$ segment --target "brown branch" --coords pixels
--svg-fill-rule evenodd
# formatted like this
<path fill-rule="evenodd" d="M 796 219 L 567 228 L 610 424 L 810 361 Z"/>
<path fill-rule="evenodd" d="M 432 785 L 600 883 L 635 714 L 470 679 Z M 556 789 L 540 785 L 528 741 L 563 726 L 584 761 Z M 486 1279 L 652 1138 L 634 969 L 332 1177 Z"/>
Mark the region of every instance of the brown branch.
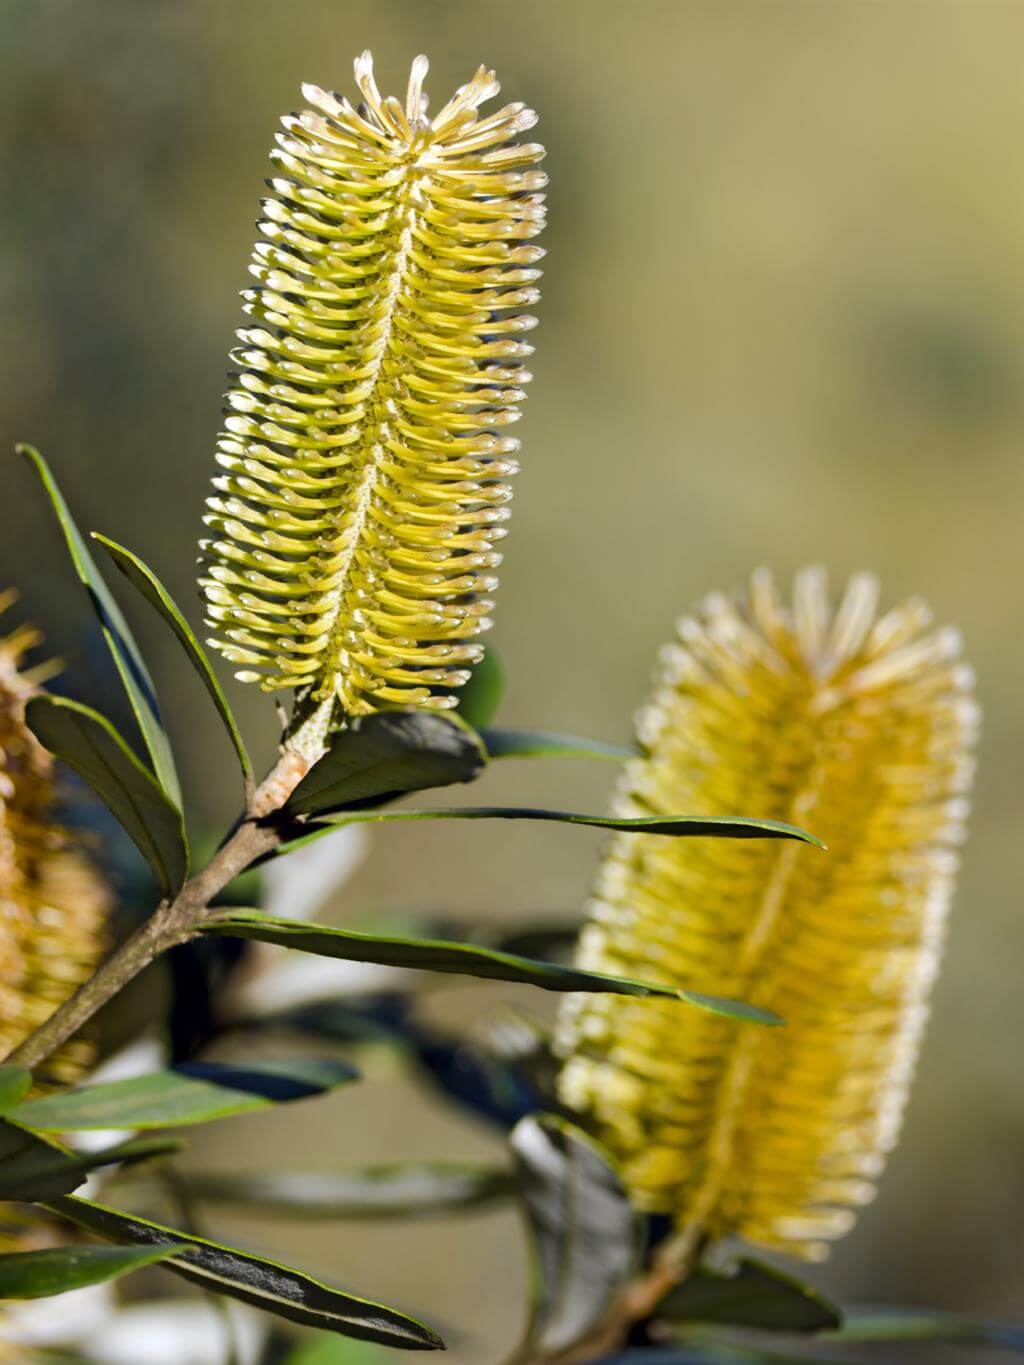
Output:
<path fill-rule="evenodd" d="M 166 950 L 189 939 L 197 924 L 208 914 L 211 900 L 240 873 L 283 841 L 280 830 L 261 821 L 281 808 L 314 761 L 288 748 L 253 796 L 241 822 L 210 862 L 187 882 L 173 900 L 162 902 L 150 917 L 98 968 L 96 972 L 4 1060 L 8 1063 L 31 1067 L 38 1066 L 84 1025 L 146 967 Z"/>

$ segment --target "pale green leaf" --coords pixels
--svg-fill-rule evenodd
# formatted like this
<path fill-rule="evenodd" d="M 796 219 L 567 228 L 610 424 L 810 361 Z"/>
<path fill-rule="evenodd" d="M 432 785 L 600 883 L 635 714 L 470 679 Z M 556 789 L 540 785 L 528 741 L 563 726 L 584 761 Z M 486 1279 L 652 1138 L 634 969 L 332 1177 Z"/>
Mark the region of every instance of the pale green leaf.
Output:
<path fill-rule="evenodd" d="M 291 1059 L 256 1062 L 245 1066 L 198 1062 L 184 1063 L 175 1068 L 127 1079 L 64 1090 L 23 1104 L 11 1115 L 21 1124 L 36 1131 L 66 1132 L 116 1128 L 145 1129 L 190 1125 L 267 1108 L 285 1102 L 316 1096 L 357 1079 L 359 1073 L 347 1063 L 326 1059 Z"/>
<path fill-rule="evenodd" d="M 133 1271 L 167 1258 L 173 1254 L 173 1247 L 117 1247 L 69 1246 L 0 1255 L 0 1300 L 21 1300 L 42 1298 L 110 1281 Z"/>

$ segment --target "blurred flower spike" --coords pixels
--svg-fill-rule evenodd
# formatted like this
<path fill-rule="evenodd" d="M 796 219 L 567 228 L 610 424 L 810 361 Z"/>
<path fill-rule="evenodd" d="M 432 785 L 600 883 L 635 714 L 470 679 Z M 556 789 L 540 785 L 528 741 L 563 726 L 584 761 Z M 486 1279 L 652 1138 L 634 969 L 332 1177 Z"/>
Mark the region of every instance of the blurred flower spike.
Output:
<path fill-rule="evenodd" d="M 736 995 L 780 1014 L 786 1027 L 753 1029 L 709 1014 L 679 1014 L 670 1003 L 615 997 L 569 997 L 560 1017 L 561 1099 L 585 1117 L 619 1157 L 632 1192 L 642 1207 L 674 1215 L 680 1259 L 707 1240 L 733 1235 L 806 1259 L 817 1259 L 852 1225 L 897 1137 L 937 965 L 965 819 L 978 714 L 956 632 L 930 629 L 928 609 L 913 600 L 877 618 L 877 584 L 867 575 L 853 577 L 837 610 L 830 607 L 823 574 L 812 568 L 798 575 L 791 607 L 781 603 L 769 574 L 760 571 L 743 597 L 710 596 L 662 654 L 651 701 L 638 720 L 642 755 L 626 768 L 615 802 L 617 815 L 644 815 L 682 809 L 710 815 L 736 810 L 797 823 L 826 840 L 830 852 L 765 842 L 617 837 L 607 846 L 578 955 L 579 966 Z"/>
<path fill-rule="evenodd" d="M 25 726 L 24 707 L 50 666 L 24 670 L 24 655 L 42 639 L 33 627 L 23 626 L 0 638 L 0 1055 L 6 1056 L 96 969 L 105 949 L 104 926 L 111 901 L 105 883 L 73 835 L 58 825 L 53 760 Z M 89 1044 L 76 1039 L 57 1052 L 36 1075 L 41 1081 L 73 1082 L 92 1059 Z M 14 592 L 0 593 L 0 614 L 15 601 Z"/>
<path fill-rule="evenodd" d="M 450 707 L 482 651 L 476 640 L 488 621 L 518 441 L 503 433 L 519 416 L 530 346 L 522 339 L 536 321 L 522 310 L 537 301 L 541 249 L 529 243 L 544 226 L 542 147 L 515 140 L 537 117 L 518 103 L 481 118 L 477 108 L 500 90 L 493 72 L 482 69 L 428 120 L 424 56 L 413 61 L 405 104 L 379 93 L 368 52 L 354 63 L 361 106 L 312 85 L 302 87 L 309 108 L 285 121 L 272 157 L 277 167 L 250 268 L 257 285 L 242 296 L 255 325 L 243 330 L 217 458 L 222 470 L 209 501 L 201 583 L 216 648 L 264 690 L 297 689 L 300 711 L 319 717 L 319 734 L 351 716 L 394 704 Z"/>

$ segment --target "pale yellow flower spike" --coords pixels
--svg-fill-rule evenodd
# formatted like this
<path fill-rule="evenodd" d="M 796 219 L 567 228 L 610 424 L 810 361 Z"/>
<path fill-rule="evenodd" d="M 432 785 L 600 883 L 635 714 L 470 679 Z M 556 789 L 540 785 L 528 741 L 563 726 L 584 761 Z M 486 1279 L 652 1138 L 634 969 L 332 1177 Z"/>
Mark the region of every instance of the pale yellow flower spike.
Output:
<path fill-rule="evenodd" d="M 476 109 L 500 88 L 484 67 L 429 121 L 423 88 L 427 59 L 413 62 L 405 105 L 377 90 L 369 52 L 354 63 L 361 107 L 312 85 L 302 87 L 309 109 L 285 120 L 272 157 L 282 173 L 272 184 L 251 266 L 257 285 L 242 296 L 257 325 L 241 331 L 237 374 L 216 458 L 223 468 L 206 519 L 215 537 L 202 543 L 205 569 L 201 582 L 216 647 L 265 690 L 296 688 L 307 709 L 359 715 L 386 703 L 446 707 L 483 651 L 475 638 L 489 626 L 488 614 L 518 442 L 503 431 L 519 417 L 530 347 L 520 338 L 536 321 L 522 310 L 537 300 L 541 249 L 528 243 L 544 225 L 542 147 L 514 140 L 537 120 L 521 103 L 480 118 Z"/>
<path fill-rule="evenodd" d="M 106 947 L 104 930 L 110 903 L 105 884 L 73 836 L 55 823 L 53 761 L 24 724 L 24 705 L 36 689 L 33 673 L 20 670 L 25 652 L 39 642 L 38 632 L 24 626 L 0 641 L 0 1056 L 5 1056 L 52 1013 L 98 966 Z M 90 1044 L 77 1039 L 55 1053 L 37 1074 L 38 1080 L 68 1082 L 77 1079 L 92 1058 Z M 15 599 L 13 593 L 0 593 L 0 613 Z"/>
<path fill-rule="evenodd" d="M 759 1028 L 653 1001 L 611 996 L 572 996 L 564 1003 L 558 1029 L 561 1100 L 588 1120 L 622 1161 L 627 1181 L 642 1207 L 675 1215 L 681 1257 L 705 1237 L 735 1236 L 813 1260 L 851 1226 L 896 1138 L 925 1018 L 963 831 L 978 715 L 956 633 L 930 630 L 927 609 L 914 600 L 876 619 L 877 584 L 868 575 L 853 578 L 837 611 L 830 610 L 823 573 L 813 568 L 798 575 L 791 609 L 779 603 L 770 575 L 758 572 L 746 597 L 708 597 L 698 617 L 685 619 L 661 659 L 652 700 L 638 720 L 644 755 L 627 766 L 615 802 L 616 815 L 737 813 L 795 822 L 827 841 L 827 854 L 795 844 L 618 836 L 606 848 L 576 964 L 741 998 L 781 1014 L 785 1027 Z"/>

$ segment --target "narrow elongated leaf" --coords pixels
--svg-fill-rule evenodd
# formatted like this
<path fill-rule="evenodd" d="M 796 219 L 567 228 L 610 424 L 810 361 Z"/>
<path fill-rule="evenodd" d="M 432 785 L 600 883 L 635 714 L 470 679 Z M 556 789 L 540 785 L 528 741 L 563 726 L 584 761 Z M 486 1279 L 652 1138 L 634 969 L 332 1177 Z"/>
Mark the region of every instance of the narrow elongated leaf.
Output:
<path fill-rule="evenodd" d="M 636 756 L 636 751 L 631 747 L 564 733 L 521 729 L 485 728 L 479 731 L 489 758 L 574 757 L 613 760 L 617 761 Z"/>
<path fill-rule="evenodd" d="M 6 1113 L 21 1101 L 28 1092 L 32 1083 L 32 1074 L 27 1068 L 13 1065 L 0 1066 L 0 1114 Z"/>
<path fill-rule="evenodd" d="M 498 710 L 504 694 L 506 682 L 505 675 L 499 656 L 492 645 L 486 645 L 483 659 L 473 667 L 469 681 L 458 692 L 458 712 L 468 724 L 478 730 L 489 724 Z"/>
<path fill-rule="evenodd" d="M 62 1247 L 0 1255 L 0 1300 L 22 1300 L 46 1297 L 109 1281 L 173 1255 L 173 1247 L 155 1247 L 150 1248 L 81 1246 L 77 1247 Z"/>
<path fill-rule="evenodd" d="M 676 1322 L 695 1321 L 790 1332 L 818 1332 L 839 1327 L 843 1319 L 841 1310 L 810 1286 L 766 1263 L 752 1259 L 742 1259 L 733 1274 L 721 1274 L 705 1268 L 698 1269 L 666 1296 L 658 1306 L 654 1316 Z"/>
<path fill-rule="evenodd" d="M 622 977 L 584 972 L 569 966 L 526 958 L 481 945 L 439 940 L 365 934 L 306 922 L 272 918 L 253 910 L 230 909 L 209 918 L 198 926 L 196 933 L 226 935 L 251 939 L 332 958 L 530 984 L 547 990 L 594 992 L 674 998 L 713 1012 L 750 1022 L 778 1025 L 781 1021 L 774 1015 L 741 1002 Z"/>
<path fill-rule="evenodd" d="M 38 451 L 26 444 L 16 448 L 33 466 L 52 504 L 65 538 L 76 573 L 86 589 L 100 623 L 101 628 L 151 758 L 158 782 L 171 802 L 181 808 L 181 791 L 169 742 L 160 717 L 155 688 L 137 645 L 119 608 L 109 591 L 71 515 L 48 464 Z"/>
<path fill-rule="evenodd" d="M 422 710 L 377 713 L 358 718 L 334 737 L 329 750 L 297 787 L 285 809 L 289 815 L 319 815 L 366 803 L 386 800 L 413 791 L 470 781 L 482 770 L 487 757 L 475 732 L 456 718 Z"/>
<path fill-rule="evenodd" d="M 926 1309 L 886 1307 L 856 1308 L 845 1311 L 843 1327 L 827 1336 L 829 1341 L 865 1342 L 928 1341 L 971 1344 L 1024 1354 L 1024 1326 L 983 1321 L 958 1314 Z"/>
<path fill-rule="evenodd" d="M 252 764 L 229 703 L 206 654 L 174 600 L 150 568 L 130 550 L 94 531 L 92 537 L 102 544 L 125 577 L 158 612 L 171 628 L 207 690 L 224 724 L 236 753 L 247 785 L 253 781 Z"/>
<path fill-rule="evenodd" d="M 188 850 L 181 813 L 106 718 L 88 707 L 64 697 L 41 695 L 31 698 L 26 707 L 26 722 L 42 744 L 81 776 L 94 789 L 121 824 L 152 869 L 162 890 L 171 896 L 181 887 L 188 874 Z"/>
<path fill-rule="evenodd" d="M 632 833 L 687 837 L 791 839 L 826 848 L 820 839 L 794 826 L 776 821 L 751 819 L 744 817 L 623 817 L 602 816 L 528 807 L 466 807 L 449 809 L 382 811 L 378 810 L 354 811 L 317 817 L 317 824 L 335 826 L 361 822 L 395 822 L 429 820 L 467 820 L 500 819 L 563 823 Z"/>
<path fill-rule="evenodd" d="M 517 1163 L 533 1258 L 531 1311 L 526 1343 L 539 1354 L 556 1354 L 578 1343 L 596 1329 L 633 1276 L 642 1250 L 639 1224 L 619 1176 L 606 1152 L 580 1129 L 553 1114 L 540 1114 L 523 1119 L 512 1132 L 511 1144 Z"/>
<path fill-rule="evenodd" d="M 56 1093 L 21 1105 L 12 1115 L 20 1123 L 36 1131 L 65 1132 L 115 1128 L 146 1129 L 189 1125 L 271 1107 L 278 1103 L 316 1096 L 358 1078 L 358 1072 L 347 1064 L 325 1058 L 260 1062 L 244 1067 L 207 1063 L 185 1063 L 176 1068 L 104 1084 L 89 1085 Z"/>
<path fill-rule="evenodd" d="M 499 1168 L 475 1167 L 436 1162 L 412 1162 L 393 1165 L 347 1170 L 282 1170 L 259 1172 L 188 1173 L 189 1192 L 208 1202 L 226 1205 L 264 1217 L 270 1215 L 307 1220 L 409 1218 L 488 1206 L 510 1197 L 516 1185 L 510 1173 Z"/>
<path fill-rule="evenodd" d="M 93 1153 L 71 1153 L 59 1145 L 4 1118 L 0 1123 L 0 1200 L 34 1202 L 69 1193 L 82 1184 L 91 1170 L 120 1161 L 137 1161 L 178 1150 L 178 1143 L 149 1140 L 130 1140 Z"/>
<path fill-rule="evenodd" d="M 295 1322 L 394 1347 L 417 1350 L 443 1349 L 444 1343 L 429 1327 L 389 1307 L 334 1289 L 294 1269 L 209 1240 L 194 1237 L 133 1215 L 72 1196 L 48 1201 L 49 1209 L 107 1239 L 142 1245 L 163 1245 L 169 1242 L 182 1249 L 165 1264 L 168 1269 L 206 1289 L 235 1298 Z"/>

